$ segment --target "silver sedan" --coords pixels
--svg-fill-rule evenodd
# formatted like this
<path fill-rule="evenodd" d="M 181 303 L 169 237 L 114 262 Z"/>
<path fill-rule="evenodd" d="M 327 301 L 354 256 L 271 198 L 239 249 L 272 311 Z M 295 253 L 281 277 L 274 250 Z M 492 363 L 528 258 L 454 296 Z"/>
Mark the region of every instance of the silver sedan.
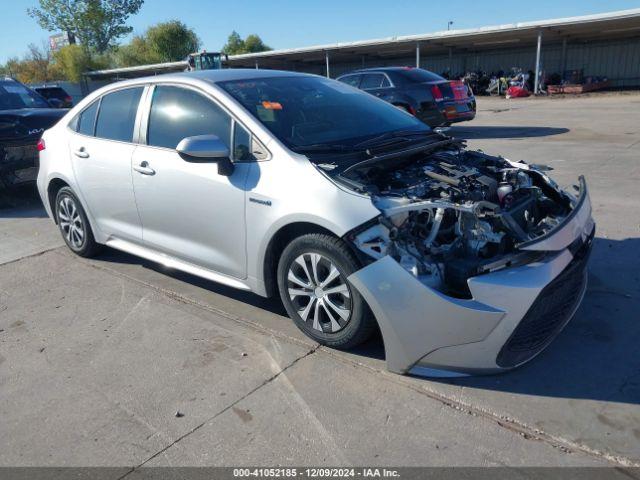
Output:
<path fill-rule="evenodd" d="M 466 149 L 462 142 L 433 131 L 407 113 L 348 85 L 313 75 L 257 70 L 220 70 L 156 76 L 112 84 L 89 95 L 41 138 L 38 189 L 48 212 L 72 251 L 86 257 L 96 255 L 104 245 L 227 285 L 266 296 L 279 295 L 290 317 L 303 332 L 323 345 L 346 349 L 366 341 L 377 328 L 382 332 L 389 370 L 422 375 L 461 375 L 504 371 L 522 364 L 543 350 L 574 314 L 586 289 L 586 265 L 595 228 L 586 186 L 583 178 L 576 192 L 563 191 L 547 176 L 546 169 Z"/>

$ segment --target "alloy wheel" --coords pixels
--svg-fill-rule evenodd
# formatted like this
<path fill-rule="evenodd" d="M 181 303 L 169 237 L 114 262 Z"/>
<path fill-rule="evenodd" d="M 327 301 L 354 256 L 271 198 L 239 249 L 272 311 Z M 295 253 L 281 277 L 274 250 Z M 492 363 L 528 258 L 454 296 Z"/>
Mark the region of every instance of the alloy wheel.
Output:
<path fill-rule="evenodd" d="M 85 231 L 83 222 L 78 208 L 74 200 L 70 196 L 65 196 L 60 199 L 58 206 L 58 219 L 61 230 L 68 244 L 76 249 L 80 249 L 83 244 L 85 236 Z"/>
<path fill-rule="evenodd" d="M 313 329 L 326 333 L 334 333 L 343 329 L 349 321 L 351 316 L 351 292 L 346 280 L 331 260 L 319 253 L 304 253 L 296 258 L 289 268 L 287 278 L 288 295 L 294 307 L 303 321 L 310 323 Z"/>

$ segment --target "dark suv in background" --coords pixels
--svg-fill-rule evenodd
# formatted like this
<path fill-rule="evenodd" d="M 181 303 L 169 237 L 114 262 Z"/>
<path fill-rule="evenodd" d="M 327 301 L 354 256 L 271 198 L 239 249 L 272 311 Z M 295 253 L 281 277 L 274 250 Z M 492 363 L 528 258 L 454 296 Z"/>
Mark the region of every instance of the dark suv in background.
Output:
<path fill-rule="evenodd" d="M 6 188 L 27 183 L 35 183 L 38 170 L 38 143 L 44 131 L 54 125 L 68 110 L 52 107 L 52 103 L 31 89 L 13 79 L 0 77 L 0 193 Z"/>
<path fill-rule="evenodd" d="M 71 96 L 61 87 L 57 85 L 39 85 L 30 87 L 46 99 L 51 103 L 52 99 L 60 102 L 60 108 L 71 108 L 73 105 L 73 100 Z"/>
<path fill-rule="evenodd" d="M 409 67 L 382 67 L 358 70 L 339 76 L 337 80 L 368 92 L 412 114 L 431 127 L 438 127 L 447 126 L 453 123 L 470 120 L 475 117 L 476 109 L 476 102 L 470 87 L 460 80 L 447 80 L 440 76 L 424 69 Z"/>

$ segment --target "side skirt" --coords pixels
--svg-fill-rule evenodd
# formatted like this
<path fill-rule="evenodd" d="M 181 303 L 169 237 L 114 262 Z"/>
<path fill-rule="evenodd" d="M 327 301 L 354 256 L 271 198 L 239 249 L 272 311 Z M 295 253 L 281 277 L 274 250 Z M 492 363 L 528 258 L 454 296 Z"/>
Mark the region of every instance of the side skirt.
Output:
<path fill-rule="evenodd" d="M 166 267 L 178 270 L 203 278 L 235 288 L 247 291 L 251 291 L 251 287 L 244 281 L 200 267 L 195 265 L 155 251 L 125 240 L 114 238 L 110 238 L 106 243 L 107 246 L 160 264 Z"/>

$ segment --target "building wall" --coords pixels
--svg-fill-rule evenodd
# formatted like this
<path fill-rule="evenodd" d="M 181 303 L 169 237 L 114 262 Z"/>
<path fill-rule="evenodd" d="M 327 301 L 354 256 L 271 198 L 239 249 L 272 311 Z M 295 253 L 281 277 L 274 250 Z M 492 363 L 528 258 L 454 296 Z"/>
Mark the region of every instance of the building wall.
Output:
<path fill-rule="evenodd" d="M 541 58 L 542 70 L 548 75 L 573 70 L 583 70 L 584 76 L 606 76 L 614 87 L 640 87 L 640 37 L 617 41 L 606 41 L 583 43 L 567 42 L 565 57 L 563 62 L 562 43 L 546 44 L 543 36 Z M 482 52 L 452 52 L 451 59 L 448 54 L 434 56 L 422 55 L 420 61 L 421 67 L 438 73 L 451 72 L 455 75 L 470 71 L 482 70 L 488 73 L 502 71 L 509 72 L 513 66 L 527 71 L 535 69 L 536 46 L 527 47 L 504 47 Z M 330 62 L 331 77 L 335 77 L 355 69 L 382 66 L 415 65 L 415 55 L 409 56 L 388 57 L 383 59 L 376 59 L 354 55 L 351 59 L 333 58 Z M 298 63 L 294 65 L 283 63 L 280 68 L 325 75 L 325 64 L 308 64 Z"/>

